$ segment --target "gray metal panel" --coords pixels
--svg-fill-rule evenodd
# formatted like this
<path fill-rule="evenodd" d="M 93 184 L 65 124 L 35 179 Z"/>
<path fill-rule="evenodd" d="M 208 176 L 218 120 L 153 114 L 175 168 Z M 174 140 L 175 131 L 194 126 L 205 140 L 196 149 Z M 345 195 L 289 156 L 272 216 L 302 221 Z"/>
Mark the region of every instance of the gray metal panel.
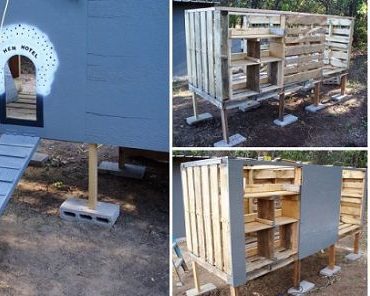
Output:
<path fill-rule="evenodd" d="M 302 174 L 303 182 L 301 192 L 301 208 L 299 246 L 299 258 L 301 259 L 309 256 L 336 243 L 338 236 L 339 217 L 340 209 L 341 185 L 342 169 L 339 167 L 330 167 L 311 165 L 304 165 Z"/>
<path fill-rule="evenodd" d="M 181 238 L 186 237 L 185 226 L 184 206 L 183 199 L 180 164 L 178 161 L 173 161 L 173 171 L 172 182 L 173 186 L 172 195 L 172 236 L 174 240 Z"/>
<path fill-rule="evenodd" d="M 230 249 L 232 261 L 231 264 L 232 274 L 229 282 L 228 283 L 234 287 L 239 286 L 245 283 L 247 279 L 246 274 L 245 242 L 244 235 L 244 219 L 243 196 L 244 192 L 243 187 L 243 170 L 244 160 L 228 159 L 227 163 L 228 167 L 229 200 L 230 222 Z"/>

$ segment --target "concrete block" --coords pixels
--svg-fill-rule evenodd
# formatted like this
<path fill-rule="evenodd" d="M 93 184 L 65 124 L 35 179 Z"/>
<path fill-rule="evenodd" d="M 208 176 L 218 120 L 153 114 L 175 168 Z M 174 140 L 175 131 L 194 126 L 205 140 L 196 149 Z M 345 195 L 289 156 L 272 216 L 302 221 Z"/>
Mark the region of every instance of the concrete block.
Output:
<path fill-rule="evenodd" d="M 278 119 L 277 119 L 272 122 L 276 125 L 281 126 L 279 127 L 284 127 L 297 121 L 298 121 L 298 117 L 297 117 L 293 115 L 289 114 L 284 116 L 283 121 L 281 121 Z"/>
<path fill-rule="evenodd" d="M 289 289 L 288 292 L 289 295 L 303 295 L 306 293 L 307 293 L 312 290 L 315 286 L 316 285 L 312 283 L 307 281 L 302 281 L 301 280 L 300 285 L 298 288 L 294 288 L 294 287 Z"/>
<path fill-rule="evenodd" d="M 109 227 L 113 226 L 117 219 L 119 215 L 120 211 L 120 207 L 117 205 L 102 202 L 98 202 L 95 210 L 89 209 L 87 204 L 87 200 L 70 197 L 61 205 L 60 210 L 60 217 L 65 220 L 73 222 L 86 222 L 104 226 Z"/>
<path fill-rule="evenodd" d="M 188 125 L 193 125 L 200 122 L 211 119 L 214 117 L 209 113 L 202 113 L 195 116 L 193 116 L 186 118 L 186 121 Z"/>
<path fill-rule="evenodd" d="M 355 261 L 361 258 L 362 256 L 362 254 L 361 253 L 355 254 L 356 253 L 351 253 L 345 256 L 346 260 L 353 261 Z"/>
<path fill-rule="evenodd" d="M 331 97 L 333 100 L 338 101 L 338 102 L 343 100 L 347 98 L 348 97 L 350 96 L 346 94 L 343 95 L 339 94 L 335 94 L 337 95 L 334 95 Z"/>
<path fill-rule="evenodd" d="M 210 283 L 203 285 L 200 287 L 200 291 L 196 291 L 198 290 L 195 288 L 191 289 L 186 291 L 186 295 L 189 296 L 194 296 L 201 295 L 207 292 L 209 292 L 216 289 L 216 286 L 214 284 Z"/>
<path fill-rule="evenodd" d="M 128 178 L 139 179 L 143 179 L 145 174 L 146 168 L 145 166 L 136 165 L 132 164 L 126 164 L 123 169 L 119 169 L 119 164 L 116 162 L 103 161 L 99 164 L 98 168 L 98 172 L 102 174 L 110 174 Z"/>
<path fill-rule="evenodd" d="M 327 107 L 328 105 L 320 103 L 316 106 L 313 104 L 310 105 L 305 107 L 305 109 L 306 111 L 314 113 L 323 109 Z"/>
<path fill-rule="evenodd" d="M 334 266 L 333 270 L 328 267 L 326 267 L 320 271 L 320 275 L 321 275 L 329 277 L 334 275 L 340 271 L 341 269 L 342 268 L 338 266 Z"/>
<path fill-rule="evenodd" d="M 246 138 L 240 135 L 240 134 L 236 134 L 230 137 L 229 138 L 229 143 L 226 143 L 225 139 L 218 142 L 214 143 L 214 147 L 232 147 L 242 143 L 247 140 L 246 139 Z"/>
<path fill-rule="evenodd" d="M 43 153 L 39 153 L 38 152 L 34 153 L 31 160 L 30 161 L 30 166 L 39 167 L 40 167 L 44 166 L 49 159 L 48 155 Z"/>
<path fill-rule="evenodd" d="M 242 110 L 240 111 L 245 112 L 252 109 L 258 108 L 261 104 L 262 103 L 252 100 L 254 101 L 249 101 L 245 103 L 240 106 L 239 105 L 239 110 Z"/>

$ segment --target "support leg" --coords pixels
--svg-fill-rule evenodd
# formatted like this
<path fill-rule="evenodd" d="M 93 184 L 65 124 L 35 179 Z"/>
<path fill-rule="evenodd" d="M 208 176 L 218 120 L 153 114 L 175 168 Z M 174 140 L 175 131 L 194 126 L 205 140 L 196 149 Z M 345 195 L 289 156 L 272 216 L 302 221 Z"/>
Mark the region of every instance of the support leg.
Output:
<path fill-rule="evenodd" d="M 277 126 L 283 127 L 292 123 L 296 122 L 298 119 L 297 117 L 290 114 L 284 115 L 285 109 L 285 93 L 283 92 L 282 91 L 279 95 L 279 112 L 278 119 L 274 120 L 274 124 L 279 125 Z"/>
<path fill-rule="evenodd" d="M 336 252 L 335 245 L 331 245 L 328 249 L 328 266 L 320 271 L 320 274 L 324 276 L 328 276 L 329 277 L 334 275 L 341 270 L 341 267 L 335 265 L 336 262 L 335 257 Z"/>
<path fill-rule="evenodd" d="M 312 283 L 307 281 L 301 281 L 301 261 L 297 259 L 294 263 L 293 270 L 293 278 L 292 276 L 293 283 L 293 287 L 288 290 L 288 294 L 291 295 L 303 295 L 313 289 L 316 286 Z"/>
<path fill-rule="evenodd" d="M 282 121 L 284 120 L 285 101 L 285 94 L 283 91 L 281 94 L 280 92 L 279 99 L 279 120 Z"/>
<path fill-rule="evenodd" d="M 190 117 L 186 118 L 186 120 L 187 124 L 192 125 L 202 121 L 207 120 L 212 118 L 212 115 L 209 113 L 204 113 L 198 114 L 198 108 L 196 95 L 193 91 L 192 95 L 193 111 L 194 115 Z"/>
<path fill-rule="evenodd" d="M 222 110 L 221 108 L 221 119 L 223 135 L 223 138 L 226 143 L 229 144 L 229 138 L 228 123 L 227 110 L 223 108 Z"/>
<path fill-rule="evenodd" d="M 240 295 L 239 291 L 239 287 L 236 287 L 230 286 L 230 295 L 233 296 L 238 296 Z"/>
<path fill-rule="evenodd" d="M 293 287 L 295 288 L 299 288 L 300 283 L 301 279 L 301 262 L 300 260 L 296 260 L 294 263 L 293 270 Z"/>
<path fill-rule="evenodd" d="M 355 232 L 354 239 L 354 254 L 359 254 L 359 248 L 360 234 L 358 231 L 356 234 Z"/>
<path fill-rule="evenodd" d="M 342 75 L 341 78 L 340 85 L 341 95 L 344 96 L 345 94 L 346 86 L 347 82 L 347 78 L 348 74 L 344 74 L 346 75 Z"/>
<path fill-rule="evenodd" d="M 194 280 L 194 284 L 195 288 L 186 291 L 186 295 L 189 296 L 195 296 L 203 294 L 203 293 L 211 291 L 216 289 L 216 286 L 210 283 L 200 286 L 200 284 L 198 272 L 198 268 L 197 263 L 193 261 L 192 264 L 193 274 Z"/>
<path fill-rule="evenodd" d="M 98 184 L 97 179 L 98 173 L 98 169 L 97 164 L 98 166 L 97 148 L 97 144 L 89 144 L 89 184 L 88 189 L 89 193 L 88 202 L 88 208 L 94 210 L 96 209 L 97 203 Z"/>
<path fill-rule="evenodd" d="M 336 252 L 335 245 L 331 245 L 328 250 L 329 259 L 329 263 L 328 265 L 329 269 L 333 270 L 335 266 L 335 256 Z"/>
<path fill-rule="evenodd" d="M 314 99 L 313 103 L 315 107 L 319 106 L 319 105 L 321 98 L 321 93 L 320 95 L 321 89 L 321 82 L 319 82 L 315 84 L 314 95 Z"/>
<path fill-rule="evenodd" d="M 194 284 L 196 292 L 199 293 L 201 292 L 199 280 L 198 275 L 197 263 L 193 261 L 192 264 L 193 274 L 194 280 Z"/>
<path fill-rule="evenodd" d="M 195 93 L 193 91 L 192 96 L 193 110 L 194 114 L 194 118 L 197 119 L 198 119 L 198 108 L 197 104 L 196 97 Z"/>

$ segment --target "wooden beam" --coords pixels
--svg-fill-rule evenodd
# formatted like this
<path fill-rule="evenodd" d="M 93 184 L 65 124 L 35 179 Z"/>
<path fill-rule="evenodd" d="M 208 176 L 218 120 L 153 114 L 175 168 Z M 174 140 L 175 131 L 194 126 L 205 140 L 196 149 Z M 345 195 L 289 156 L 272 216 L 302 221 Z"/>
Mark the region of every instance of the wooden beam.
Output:
<path fill-rule="evenodd" d="M 230 295 L 233 296 L 237 296 L 241 295 L 239 292 L 239 287 L 236 287 L 230 286 Z"/>
<path fill-rule="evenodd" d="M 301 262 L 300 260 L 296 260 L 294 263 L 293 270 L 293 287 L 299 287 L 301 279 Z"/>
<path fill-rule="evenodd" d="M 229 136 L 228 125 L 227 110 L 223 108 L 221 110 L 221 119 L 223 135 L 224 141 L 227 143 L 229 143 Z"/>
<path fill-rule="evenodd" d="M 198 276 L 197 264 L 194 260 L 192 263 L 193 272 L 194 282 L 195 288 L 198 293 L 200 293 L 201 289 L 200 291 L 200 284 Z"/>
<path fill-rule="evenodd" d="M 335 255 L 336 251 L 335 249 L 335 245 L 331 245 L 328 250 L 329 259 L 329 263 L 328 265 L 329 269 L 334 269 L 335 265 Z"/>
<path fill-rule="evenodd" d="M 285 102 L 285 94 L 283 91 L 281 94 L 280 92 L 279 99 L 279 120 L 282 121 L 284 120 L 284 116 Z"/>
<path fill-rule="evenodd" d="M 346 88 L 347 76 L 349 74 L 345 74 L 341 76 L 340 87 L 341 91 L 341 95 L 344 95 L 345 93 Z"/>
<path fill-rule="evenodd" d="M 192 96 L 193 107 L 194 117 L 197 118 L 198 116 L 197 103 L 196 99 L 196 95 L 193 91 Z"/>
<path fill-rule="evenodd" d="M 318 106 L 320 102 L 320 96 L 321 82 L 319 82 L 315 84 L 314 95 L 314 100 L 313 102 L 314 106 Z"/>
<path fill-rule="evenodd" d="M 96 209 L 97 201 L 98 184 L 97 180 L 98 174 L 98 169 L 97 144 L 89 144 L 89 175 L 88 194 L 89 192 L 88 201 L 88 207 L 93 210 Z"/>
<path fill-rule="evenodd" d="M 354 239 L 354 252 L 355 254 L 359 254 L 359 248 L 360 234 L 358 231 L 356 234 L 355 232 Z"/>

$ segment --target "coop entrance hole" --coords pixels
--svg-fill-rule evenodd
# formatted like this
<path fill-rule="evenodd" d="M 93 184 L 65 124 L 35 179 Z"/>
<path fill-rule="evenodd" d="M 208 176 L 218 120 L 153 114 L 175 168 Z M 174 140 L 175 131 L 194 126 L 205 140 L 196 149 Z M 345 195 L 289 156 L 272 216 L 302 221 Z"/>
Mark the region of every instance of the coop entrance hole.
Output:
<path fill-rule="evenodd" d="M 16 55 L 10 58 L 4 67 L 4 74 L 5 92 L 1 98 L 1 123 L 31 126 L 43 127 L 43 97 L 37 94 L 37 89 L 36 68 L 33 62 L 28 57 Z"/>

